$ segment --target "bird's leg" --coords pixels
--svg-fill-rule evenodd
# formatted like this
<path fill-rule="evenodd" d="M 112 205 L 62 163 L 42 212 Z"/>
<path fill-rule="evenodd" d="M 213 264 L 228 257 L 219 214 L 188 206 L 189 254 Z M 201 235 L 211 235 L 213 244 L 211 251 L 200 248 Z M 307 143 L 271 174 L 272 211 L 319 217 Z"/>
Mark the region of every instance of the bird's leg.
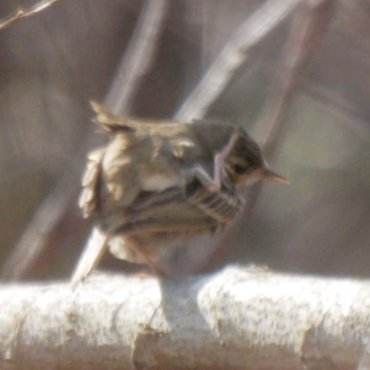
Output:
<path fill-rule="evenodd" d="M 146 252 L 146 248 L 142 245 L 141 241 L 134 237 L 136 236 L 134 235 L 130 236 L 127 236 L 126 238 L 128 242 L 127 244 L 129 248 L 138 253 L 152 270 L 156 273 L 155 274 L 161 277 L 166 277 L 166 273 L 158 266 L 157 262 L 153 260 L 151 256 Z"/>
<path fill-rule="evenodd" d="M 115 234 L 121 234 L 128 241 L 127 246 L 134 252 L 139 254 L 142 258 L 157 275 L 164 278 L 166 274 L 148 252 L 148 247 L 139 240 L 140 233 L 171 233 L 175 232 L 207 230 L 216 228 L 216 223 L 212 221 L 206 220 L 203 222 L 196 222 L 192 223 L 186 222 L 163 222 L 155 220 L 150 220 L 143 222 L 139 222 L 135 224 L 129 224 L 123 225 L 115 231 Z"/>

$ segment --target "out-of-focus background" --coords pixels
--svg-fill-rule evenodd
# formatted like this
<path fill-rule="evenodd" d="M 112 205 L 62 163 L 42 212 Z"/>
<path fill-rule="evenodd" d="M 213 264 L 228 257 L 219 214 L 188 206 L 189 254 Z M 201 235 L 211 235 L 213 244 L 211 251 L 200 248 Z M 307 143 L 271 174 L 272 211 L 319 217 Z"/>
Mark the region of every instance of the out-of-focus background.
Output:
<path fill-rule="evenodd" d="M 337 1 L 334 15 L 319 44 L 313 50 L 301 72 L 299 84 L 290 103 L 287 121 L 272 160 L 275 169 L 289 177 L 291 184 L 287 186 L 272 184 L 264 185 L 255 208 L 228 242 L 228 249 L 222 263 L 235 262 L 262 264 L 281 271 L 319 274 L 369 277 L 370 271 L 370 1 Z M 94 129 L 88 102 L 92 99 L 103 101 L 111 86 L 119 64 L 145 5 L 145 1 L 113 0 L 63 0 L 33 17 L 19 21 L 0 33 L 0 264 L 5 265 L 40 206 L 55 189 L 65 175 L 85 154 L 86 139 Z M 176 0 L 169 2 L 158 44 L 151 63 L 134 95 L 129 113 L 144 117 L 167 118 L 172 116 L 240 25 L 268 1 L 246 0 Z M 296 12 L 292 12 L 276 29 L 251 51 L 219 98 L 210 108 L 206 116 L 230 121 L 245 126 L 254 137 L 261 139 L 254 125 L 263 111 L 280 73 L 289 34 Z M 76 204 L 79 186 L 75 185 L 73 200 L 54 231 L 38 230 L 47 235 L 47 250 L 26 277 L 51 279 L 68 276 L 72 270 L 89 230 L 89 223 L 82 220 Z M 0 15 L 4 17 L 20 6 L 31 6 L 31 1 L 1 0 Z M 103 266 L 114 264 L 119 270 L 123 264 L 106 256 Z"/>

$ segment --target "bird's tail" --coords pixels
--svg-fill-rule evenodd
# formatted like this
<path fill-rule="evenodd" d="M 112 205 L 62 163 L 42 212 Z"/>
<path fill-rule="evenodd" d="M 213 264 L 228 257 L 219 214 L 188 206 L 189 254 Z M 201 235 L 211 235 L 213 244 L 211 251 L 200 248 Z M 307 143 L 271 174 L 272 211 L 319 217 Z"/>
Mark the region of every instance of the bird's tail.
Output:
<path fill-rule="evenodd" d="M 96 117 L 92 120 L 106 131 L 113 132 L 118 130 L 129 131 L 135 131 L 136 129 L 137 123 L 133 122 L 133 119 L 129 117 L 125 117 L 117 116 L 113 114 L 105 107 L 101 104 L 95 101 L 90 101 L 91 109 L 96 113 Z"/>
<path fill-rule="evenodd" d="M 91 233 L 87 242 L 84 250 L 72 275 L 71 282 L 71 286 L 73 290 L 84 280 L 85 280 L 98 264 L 107 248 L 109 238 L 107 234 L 101 231 L 98 227 L 94 227 Z"/>

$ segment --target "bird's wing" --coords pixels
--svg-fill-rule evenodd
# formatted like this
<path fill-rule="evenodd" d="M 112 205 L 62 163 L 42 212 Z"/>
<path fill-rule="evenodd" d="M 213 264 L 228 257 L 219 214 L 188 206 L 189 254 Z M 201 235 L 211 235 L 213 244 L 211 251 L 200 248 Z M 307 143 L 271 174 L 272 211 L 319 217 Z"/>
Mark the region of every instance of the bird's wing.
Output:
<path fill-rule="evenodd" d="M 166 189 L 161 192 L 148 192 L 139 194 L 131 208 L 130 220 L 143 220 L 151 218 L 168 217 L 167 210 L 172 213 L 178 214 L 181 219 L 181 214 L 187 212 L 190 206 L 196 210 L 193 211 L 194 219 L 204 220 L 208 225 L 210 220 L 217 224 L 226 224 L 233 219 L 242 207 L 242 202 L 237 195 L 225 190 L 215 192 L 210 190 L 195 178 L 184 187 L 175 187 Z M 189 220 L 189 225 L 192 221 L 193 220 Z"/>
<path fill-rule="evenodd" d="M 213 191 L 202 185 L 196 178 L 193 182 L 189 183 L 186 189 L 186 195 L 187 201 L 195 206 L 208 216 L 222 225 L 229 223 L 240 211 L 243 205 L 242 200 L 234 193 L 227 190 Z"/>

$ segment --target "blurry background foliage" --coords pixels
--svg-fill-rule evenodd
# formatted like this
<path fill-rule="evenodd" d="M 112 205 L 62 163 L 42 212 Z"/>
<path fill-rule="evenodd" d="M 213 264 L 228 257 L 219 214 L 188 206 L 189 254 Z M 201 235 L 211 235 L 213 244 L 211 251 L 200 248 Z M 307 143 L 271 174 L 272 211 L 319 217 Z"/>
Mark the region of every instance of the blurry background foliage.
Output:
<path fill-rule="evenodd" d="M 224 262 L 233 261 L 262 264 L 277 270 L 332 275 L 370 276 L 370 3 L 365 1 L 343 1 L 339 5 L 329 29 L 304 70 L 303 82 L 290 107 L 287 129 L 273 160 L 275 169 L 289 177 L 291 186 L 266 184 L 252 215 L 230 243 L 230 250 Z M 86 134 L 94 129 L 88 102 L 91 98 L 103 101 L 143 5 L 142 1 L 116 0 L 65 0 L 34 17 L 18 22 L 0 33 L 0 247 L 0 262 L 4 263 L 40 203 L 53 188 L 76 156 Z M 259 0 L 170 0 L 170 7 L 153 65 L 143 79 L 130 114 L 145 117 L 170 118 L 199 80 L 206 69 L 241 22 L 263 3 Z M 288 29 L 286 22 L 256 49 L 206 116 L 230 121 L 244 126 L 258 139 L 258 135 L 252 128 L 263 108 L 272 86 Z M 67 276 L 73 267 L 89 229 L 88 222 L 82 221 L 76 205 L 68 213 L 53 237 L 53 253 L 46 255 L 43 272 L 35 275 L 49 278 Z M 30 5 L 30 1 L 1 0 L 0 13 L 3 17 L 21 5 Z M 105 265 L 113 262 L 106 257 Z"/>

